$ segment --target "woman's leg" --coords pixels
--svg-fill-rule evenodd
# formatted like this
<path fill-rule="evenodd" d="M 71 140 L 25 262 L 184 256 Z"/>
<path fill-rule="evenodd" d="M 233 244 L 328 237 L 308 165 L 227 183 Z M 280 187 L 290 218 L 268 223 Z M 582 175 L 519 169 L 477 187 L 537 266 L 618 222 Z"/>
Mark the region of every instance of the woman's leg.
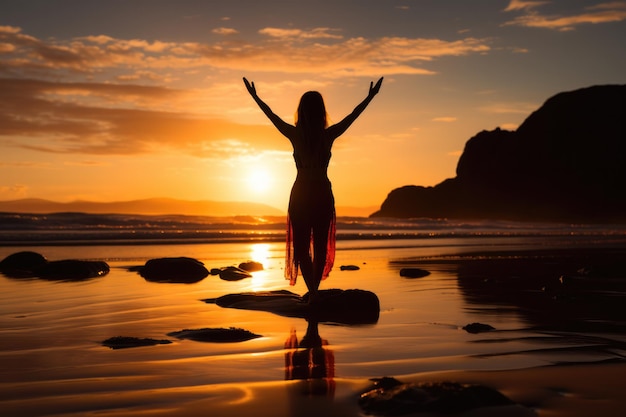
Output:
<path fill-rule="evenodd" d="M 306 284 L 310 293 L 313 289 L 314 283 L 314 270 L 313 263 L 310 252 L 311 238 L 311 230 L 310 226 L 297 221 L 292 220 L 293 236 L 293 251 L 294 259 L 299 267 Z"/>
<path fill-rule="evenodd" d="M 324 270 L 326 266 L 329 234 L 329 229 L 331 225 L 332 217 L 327 217 L 325 216 L 317 221 L 313 228 L 313 280 L 312 285 L 316 292 L 323 277 Z"/>

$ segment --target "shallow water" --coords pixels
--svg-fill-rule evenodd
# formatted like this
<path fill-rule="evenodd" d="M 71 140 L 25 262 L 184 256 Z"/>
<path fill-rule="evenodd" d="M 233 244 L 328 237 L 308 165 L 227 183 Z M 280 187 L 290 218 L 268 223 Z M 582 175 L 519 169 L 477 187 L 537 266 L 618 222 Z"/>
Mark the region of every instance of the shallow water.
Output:
<path fill-rule="evenodd" d="M 134 411 L 167 412 L 213 397 L 225 404 L 246 400 L 245 387 L 282 382 L 295 366 L 284 345 L 294 334 L 301 341 L 307 330 L 306 320 L 279 316 L 268 312 L 225 309 L 200 300 L 238 292 L 289 289 L 300 294 L 306 292 L 302 279 L 291 289 L 283 277 L 284 243 L 247 243 L 152 245 L 119 245 L 0 247 L 0 259 L 19 250 L 34 250 L 51 260 L 75 258 L 106 260 L 112 268 L 108 275 L 78 283 L 0 277 L 0 408 L 12 415 L 80 415 L 96 411 L 125 415 Z M 625 358 L 626 337 L 612 327 L 599 327 L 586 332 L 555 327 L 554 321 L 540 318 L 550 311 L 539 294 L 542 289 L 527 281 L 514 291 L 487 291 L 476 284 L 499 276 L 509 289 L 516 270 L 498 271 L 489 268 L 476 282 L 476 271 L 463 269 L 457 259 L 504 259 L 511 265 L 508 252 L 519 252 L 524 265 L 535 264 L 549 276 L 559 270 L 554 259 L 537 259 L 523 250 L 586 249 L 598 251 L 626 248 L 624 237 L 602 234 L 590 236 L 502 236 L 423 239 L 349 240 L 339 241 L 335 270 L 321 288 L 358 288 L 376 292 L 382 306 L 379 321 L 373 325 L 345 326 L 320 322 L 318 332 L 327 344 L 323 345 L 327 378 L 311 380 L 304 389 L 340 403 L 345 384 L 335 385 L 333 379 L 343 382 L 387 375 L 398 377 L 434 371 L 471 370 L 512 370 L 564 362 L 585 363 Z M 251 260 L 260 261 L 266 268 L 243 281 L 229 282 L 212 275 L 195 284 L 150 283 L 128 269 L 152 258 L 186 256 L 201 260 L 209 269 Z M 240 343 L 206 343 L 176 339 L 166 334 L 180 329 L 242 327 L 263 337 Z M 173 344 L 115 350 L 100 345 L 103 340 L 119 335 L 173 340 Z M 590 323 L 601 321 L 622 325 L 624 317 L 606 316 L 610 312 L 592 309 L 583 313 Z M 431 275 L 416 280 L 400 277 L 399 269 L 408 265 L 430 270 Z M 498 331 L 470 335 L 461 327 L 472 322 L 489 323 Z M 339 271 L 339 265 L 358 265 L 359 271 Z M 571 318 L 581 320 L 575 308 Z M 521 271 L 516 279 L 527 279 Z"/>

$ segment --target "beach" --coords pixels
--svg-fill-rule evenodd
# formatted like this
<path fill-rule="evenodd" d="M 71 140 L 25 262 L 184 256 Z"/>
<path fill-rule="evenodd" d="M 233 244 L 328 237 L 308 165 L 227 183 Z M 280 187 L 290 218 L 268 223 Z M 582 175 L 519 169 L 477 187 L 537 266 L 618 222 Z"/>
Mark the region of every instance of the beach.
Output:
<path fill-rule="evenodd" d="M 0 277 L 0 408 L 6 416 L 193 416 L 200 415 L 233 416 L 359 416 L 367 413 L 359 405 L 359 396 L 372 386 L 371 378 L 390 377 L 409 383 L 450 381 L 489 386 L 514 401 L 514 406 L 476 408 L 460 415 L 619 416 L 626 414 L 626 360 L 625 268 L 626 236 L 624 229 L 605 225 L 592 228 L 574 226 L 563 232 L 561 226 L 529 230 L 500 225 L 497 230 L 465 225 L 463 230 L 448 225 L 435 232 L 387 225 L 383 231 L 345 227 L 338 242 L 335 269 L 320 288 L 361 289 L 375 293 L 381 304 L 377 322 L 354 325 L 333 322 L 307 323 L 306 319 L 259 311 L 221 307 L 208 301 L 228 294 L 286 290 L 302 295 L 307 291 L 302 279 L 292 288 L 283 277 L 285 247 L 277 230 L 263 240 L 256 231 L 235 239 L 186 243 L 182 237 L 174 241 L 113 242 L 105 240 L 76 243 L 76 238 L 38 245 L 32 241 L 0 246 L 0 259 L 24 249 L 43 254 L 48 260 L 81 259 L 106 261 L 111 270 L 104 276 L 77 281 Z M 265 267 L 240 281 L 227 281 L 211 275 L 195 283 L 150 282 L 131 269 L 151 259 L 182 256 L 198 259 L 210 270 L 254 259 Z M 180 330 L 236 327 L 261 336 L 241 342 L 202 342 L 170 336 Z M 166 340 L 171 343 L 121 349 L 105 347 L 102 341 L 117 336 Z M 401 277 L 402 268 L 419 268 L 431 274 L 420 278 Z M 471 323 L 487 324 L 494 329 L 473 334 L 462 328 Z M 322 343 L 311 349 L 303 342 L 316 329 Z M 310 367 L 300 362 L 306 355 Z"/>

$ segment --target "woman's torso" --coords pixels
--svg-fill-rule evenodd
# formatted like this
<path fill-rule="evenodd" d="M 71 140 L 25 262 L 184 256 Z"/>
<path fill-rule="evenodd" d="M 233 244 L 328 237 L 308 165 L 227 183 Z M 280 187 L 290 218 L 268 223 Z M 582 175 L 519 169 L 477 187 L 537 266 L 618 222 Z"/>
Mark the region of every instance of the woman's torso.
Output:
<path fill-rule="evenodd" d="M 296 128 L 296 133 L 291 141 L 293 146 L 293 156 L 299 177 L 308 178 L 327 178 L 327 170 L 331 156 L 332 141 L 327 134 L 325 129 L 315 134 L 310 133 L 306 134 L 300 129 Z"/>

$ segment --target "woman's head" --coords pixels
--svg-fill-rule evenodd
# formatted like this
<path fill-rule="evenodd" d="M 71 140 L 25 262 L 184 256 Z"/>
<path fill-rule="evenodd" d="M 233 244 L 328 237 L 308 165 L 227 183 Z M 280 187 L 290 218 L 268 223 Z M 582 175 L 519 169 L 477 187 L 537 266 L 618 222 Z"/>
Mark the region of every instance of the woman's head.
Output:
<path fill-rule="evenodd" d="M 309 91 L 304 93 L 300 100 L 296 115 L 296 125 L 305 126 L 309 128 L 327 128 L 327 116 L 324 101 L 322 95 L 316 91 Z"/>

